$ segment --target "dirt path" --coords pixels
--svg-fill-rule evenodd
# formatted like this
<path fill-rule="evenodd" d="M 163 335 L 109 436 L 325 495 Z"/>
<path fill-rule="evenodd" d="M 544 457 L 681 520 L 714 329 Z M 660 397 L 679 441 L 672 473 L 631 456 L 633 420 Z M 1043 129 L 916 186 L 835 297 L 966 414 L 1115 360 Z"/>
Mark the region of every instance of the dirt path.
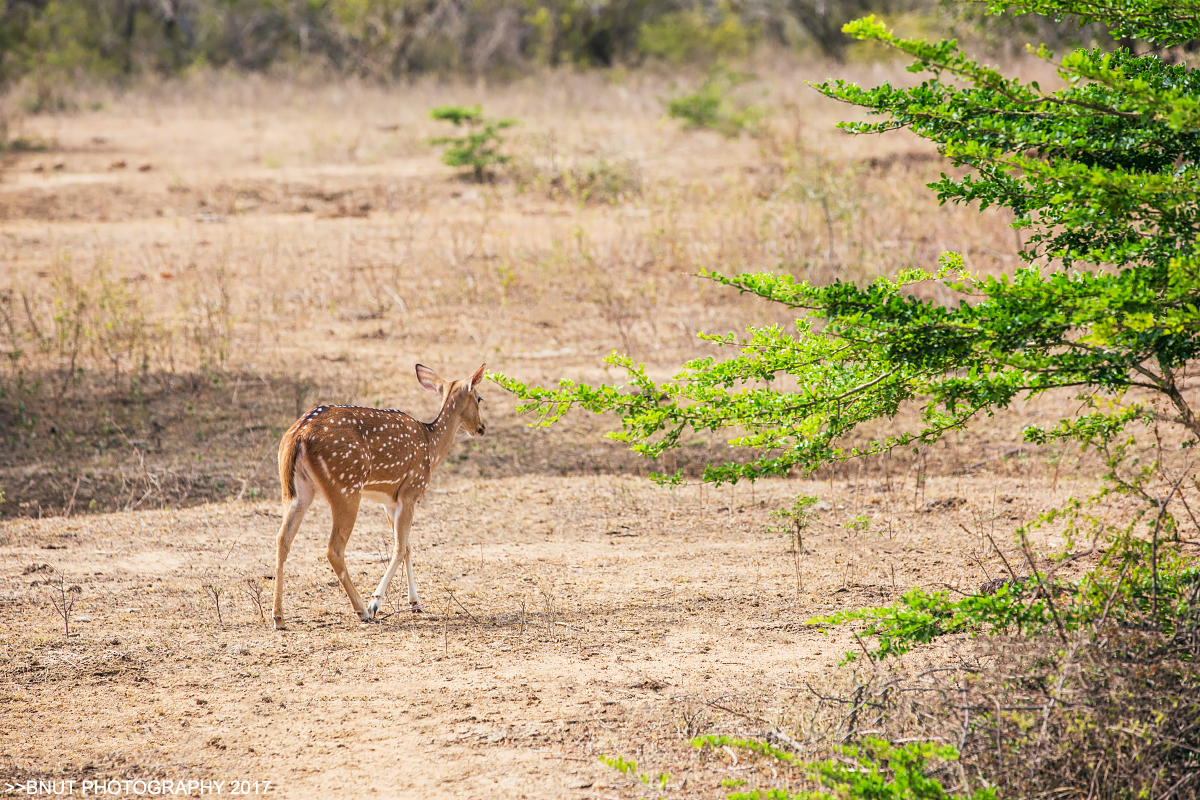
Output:
<path fill-rule="evenodd" d="M 329 512 L 318 505 L 302 529 L 288 567 L 286 632 L 274 632 L 262 620 L 246 583 L 261 587 L 267 617 L 277 508 L 274 503 L 225 503 L 184 510 L 6 522 L 0 527 L 0 617 L 6 632 L 0 657 L 0 779 L 268 780 L 279 796 L 492 797 L 569 798 L 634 796 L 632 781 L 598 762 L 598 754 L 633 756 L 647 769 L 669 772 L 666 797 L 711 797 L 743 765 L 701 761 L 685 739 L 698 731 L 746 734 L 796 722 L 811 699 L 805 684 L 826 682 L 853 641 L 840 633 L 827 637 L 803 623 L 815 613 L 876 603 L 915 584 L 973 586 L 986 578 L 970 554 L 984 549 L 961 529 L 986 512 L 1011 528 L 1036 488 L 981 479 L 930 481 L 925 507 L 913 511 L 911 496 L 794 481 L 761 483 L 755 488 L 658 490 L 644 481 L 602 477 L 593 479 L 444 480 L 417 512 L 415 568 L 426 614 L 393 613 L 378 624 L 359 624 L 323 558 Z M 826 510 L 805 543 L 800 592 L 788 538 L 768 527 L 767 512 L 798 492 L 818 493 Z M 388 545 L 381 512 L 362 514 L 348 557 L 360 586 L 370 589 L 383 571 Z M 50 603 L 48 578 L 79 586 L 70 638 Z M 862 513 L 872 521 L 869 531 L 849 533 L 843 524 Z M 406 601 L 400 577 L 384 610 L 394 611 Z"/>

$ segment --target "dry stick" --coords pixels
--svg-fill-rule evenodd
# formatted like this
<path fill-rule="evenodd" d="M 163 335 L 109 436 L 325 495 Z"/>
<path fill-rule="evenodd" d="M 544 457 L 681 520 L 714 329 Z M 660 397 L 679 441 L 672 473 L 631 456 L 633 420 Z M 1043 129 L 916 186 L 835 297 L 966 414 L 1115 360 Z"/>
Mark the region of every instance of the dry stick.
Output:
<path fill-rule="evenodd" d="M 970 711 L 969 707 L 964 707 L 962 728 L 958 749 L 961 754 L 965 749 L 965 745 L 969 727 Z M 969 794 L 971 793 L 968 777 L 961 759 L 958 759 L 957 762 L 963 789 Z M 964 706 L 966 705 L 966 691 L 964 688 L 962 692 Z"/>
<path fill-rule="evenodd" d="M 78 489 L 84 475 L 83 470 L 78 477 L 64 515 L 69 518 L 72 512 Z"/>
<path fill-rule="evenodd" d="M 1170 502 L 1178 490 L 1179 486 L 1182 482 L 1184 476 L 1181 476 L 1169 493 L 1160 503 L 1160 510 L 1155 522 L 1152 538 L 1152 594 L 1153 612 L 1157 617 L 1158 611 L 1158 586 L 1157 563 L 1158 536 L 1163 518 Z"/>
<path fill-rule="evenodd" d="M 715 701 L 706 701 L 707 706 L 718 709 L 754 722 L 765 723 L 769 723 L 766 719 L 756 716 L 752 716 L 728 707 L 722 705 Z M 717 700 L 723 699 L 722 697 Z"/>
<path fill-rule="evenodd" d="M 51 589 L 50 596 L 51 602 L 60 616 L 64 621 L 64 635 L 70 637 L 69 620 L 74 604 L 74 598 L 68 598 L 67 596 L 70 592 L 66 589 L 64 576 L 59 571 L 59 581 L 58 585 L 59 595 L 57 598 Z"/>
<path fill-rule="evenodd" d="M 448 629 L 449 607 L 448 603 L 444 613 L 443 630 L 443 643 L 444 657 L 448 657 Z"/>
<path fill-rule="evenodd" d="M 857 730 L 857 720 L 859 711 L 867 704 L 862 700 L 864 692 L 865 684 L 861 684 L 856 688 L 852 698 L 853 704 L 850 712 L 839 723 L 838 727 L 841 728 L 843 721 L 846 726 L 846 734 L 842 737 L 841 742 L 845 742 L 851 738 Z"/>
<path fill-rule="evenodd" d="M 1200 749 L 1195 748 L 1175 739 L 1160 735 L 1159 740 L 1166 743 L 1191 753 L 1200 755 Z M 1113 730 L 1139 737 L 1145 736 L 1145 731 L 1141 732 L 1125 727 L 1114 727 Z"/>
<path fill-rule="evenodd" d="M 471 620 L 477 624 L 479 624 L 478 620 L 457 598 L 449 588 L 445 589 L 452 600 L 466 613 Z"/>
<path fill-rule="evenodd" d="M 1043 720 L 1038 741 L 1039 745 L 1044 742 L 1048 725 L 1049 715 L 1057 703 L 1057 699 L 1065 682 L 1067 671 L 1075 655 L 1082 643 L 1082 637 L 1077 637 L 1064 658 L 1056 684 L 1050 695 L 1049 703 L 1043 707 Z"/>
<path fill-rule="evenodd" d="M 1104 609 L 1100 618 L 1093 626 L 1093 634 L 1097 633 L 1099 629 L 1105 621 L 1117 592 L 1128 568 L 1131 562 L 1127 560 L 1119 574 L 1116 582 L 1106 601 Z"/>
<path fill-rule="evenodd" d="M 245 529 L 241 529 L 223 558 L 222 559 L 223 562 L 227 561 L 240 542 Z"/>
<path fill-rule="evenodd" d="M 995 551 L 1004 564 L 1014 584 L 1014 589 L 1019 580 L 1014 571 L 993 538 L 990 532 L 985 531 L 984 534 L 992 545 Z M 959 525 L 970 534 L 970 531 L 963 526 Z"/>
<path fill-rule="evenodd" d="M 907 482 L 907 478 L 911 474 L 916 462 L 916 457 L 913 460 L 909 462 L 908 467 L 898 483 L 898 491 L 902 491 Z M 914 494 L 914 511 L 915 509 L 915 492 Z"/>
<path fill-rule="evenodd" d="M 1023 536 L 1020 540 L 1022 550 L 1030 566 L 1032 574 L 1036 578 L 1041 594 L 1046 598 L 1048 607 L 1054 620 L 1061 639 L 1066 644 L 1067 640 L 1065 629 L 1054 605 L 1050 591 L 1046 586 L 1037 570 L 1035 562 L 1028 548 L 1026 540 Z"/>
<path fill-rule="evenodd" d="M 912 676 L 908 680 L 916 681 L 933 674 L 944 672 L 965 672 L 971 674 L 979 673 L 981 670 L 960 665 L 930 668 Z M 814 689 L 810 683 L 806 681 L 803 687 L 779 685 L 779 689 L 799 691 L 804 688 L 820 700 L 840 703 L 844 705 L 855 702 L 842 697 L 822 695 Z M 905 680 L 905 677 L 896 677 L 880 685 L 885 690 Z M 900 691 L 933 691 L 932 687 L 912 687 L 908 689 L 903 689 Z"/>
<path fill-rule="evenodd" d="M 1011 455 L 1021 453 L 1022 448 L 1013 448 L 993 457 L 976 462 L 968 466 L 959 469 L 951 473 L 951 475 L 963 475 L 989 463 L 989 462 L 1005 458 Z"/>
<path fill-rule="evenodd" d="M 243 590 L 247 597 L 256 607 L 260 616 L 260 620 L 265 621 L 265 616 L 263 608 L 262 586 L 253 578 L 248 578 L 244 581 Z"/>
<path fill-rule="evenodd" d="M 832 217 L 829 206 L 827 195 L 822 194 L 821 199 L 821 204 L 824 214 L 829 239 L 828 243 L 826 260 L 827 264 L 831 265 L 835 262 L 834 239 L 834 233 Z"/>
<path fill-rule="evenodd" d="M 1047 572 L 1046 580 L 1050 580 L 1056 573 L 1066 565 L 1080 559 L 1092 554 L 1096 551 L 1102 528 L 1097 528 L 1092 540 L 1091 545 L 1087 550 L 1077 552 L 1067 556 Z"/>
<path fill-rule="evenodd" d="M 1091 800 L 1094 796 L 1096 786 L 1100 773 L 1101 767 L 1104 767 L 1104 761 L 1102 760 L 1094 767 L 1092 780 L 1089 785 L 1089 792 L 1086 800 Z"/>
<path fill-rule="evenodd" d="M 851 632 L 868 658 L 874 670 L 876 667 L 875 660 L 870 653 L 857 632 Z"/>
<path fill-rule="evenodd" d="M 990 572 L 976 553 L 972 550 L 968 554 L 972 560 L 974 560 L 976 564 L 980 566 L 988 580 L 991 581 L 992 579 Z M 960 527 L 965 531 L 969 533 L 971 532 L 964 526 L 960 522 Z"/>
<path fill-rule="evenodd" d="M 1180 500 L 1196 528 L 1198 533 L 1200 533 L 1200 524 L 1197 520 L 1182 494 L 1183 493 L 1179 493 Z M 1177 530 L 1176 539 L 1179 540 L 1178 531 Z"/>
<path fill-rule="evenodd" d="M 1004 761 L 1001 734 L 1001 711 L 999 697 L 993 697 L 996 707 L 996 741 L 998 762 L 1002 774 L 1004 766 Z"/>
<path fill-rule="evenodd" d="M 553 639 L 555 638 L 554 623 L 555 625 L 555 615 L 553 605 L 553 596 L 547 592 L 544 596 L 546 611 L 545 617 L 546 621 L 547 634 Z"/>
<path fill-rule="evenodd" d="M 969 592 L 965 592 L 946 582 L 940 582 L 942 587 L 950 591 L 958 594 L 964 597 L 982 597 L 987 595 L 981 595 Z"/>
<path fill-rule="evenodd" d="M 223 593 L 223 588 L 219 587 L 214 584 L 210 584 L 205 587 L 207 593 L 213 597 L 218 617 L 218 622 L 223 625 L 223 619 L 220 607 L 219 600 L 221 593 Z"/>
<path fill-rule="evenodd" d="M 1181 786 L 1188 781 L 1200 775 L 1200 772 L 1190 771 L 1174 785 L 1169 789 L 1167 793 L 1162 796 L 1161 800 L 1167 800 L 1176 793 Z"/>
<path fill-rule="evenodd" d="M 803 586 L 800 566 L 800 562 L 802 546 L 802 537 L 800 527 L 794 523 L 795 527 L 795 536 L 793 540 L 793 552 L 797 583 L 797 599 L 803 591 Z"/>

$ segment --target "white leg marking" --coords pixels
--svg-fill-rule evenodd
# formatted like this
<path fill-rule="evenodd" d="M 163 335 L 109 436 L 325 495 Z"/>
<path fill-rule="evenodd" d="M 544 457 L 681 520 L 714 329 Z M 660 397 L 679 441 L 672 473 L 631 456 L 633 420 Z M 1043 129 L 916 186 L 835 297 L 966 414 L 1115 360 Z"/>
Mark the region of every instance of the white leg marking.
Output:
<path fill-rule="evenodd" d="M 399 548 L 396 547 L 383 577 L 374 594 L 372 599 L 367 608 L 368 618 L 373 618 L 381 607 L 383 599 L 386 595 L 389 585 L 400 565 L 400 557 Z M 393 507 L 388 507 L 387 511 L 391 521 L 393 532 L 395 534 L 403 504 L 398 503 Z"/>
<path fill-rule="evenodd" d="M 408 579 L 410 603 L 411 610 L 415 612 L 422 611 L 421 606 L 417 592 L 413 572 L 411 558 L 411 544 L 406 549 L 405 556 L 406 570 Z"/>

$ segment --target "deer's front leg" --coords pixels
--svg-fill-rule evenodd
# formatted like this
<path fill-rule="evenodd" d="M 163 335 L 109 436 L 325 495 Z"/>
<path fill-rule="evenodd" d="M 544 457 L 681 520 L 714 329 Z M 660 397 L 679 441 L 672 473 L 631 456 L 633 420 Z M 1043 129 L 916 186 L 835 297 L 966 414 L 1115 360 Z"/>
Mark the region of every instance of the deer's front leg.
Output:
<path fill-rule="evenodd" d="M 421 613 L 423 609 L 417 594 L 413 572 L 411 557 L 411 547 L 406 547 L 405 561 L 409 587 L 410 610 L 414 613 Z"/>
<path fill-rule="evenodd" d="M 402 552 L 405 561 L 409 592 L 410 610 L 414 613 L 420 613 L 422 609 L 416 588 L 411 557 L 411 545 L 410 532 L 412 520 L 412 509 L 415 504 L 411 502 L 406 504 L 404 511 L 401 513 L 397 527 L 396 548 L 397 556 Z"/>

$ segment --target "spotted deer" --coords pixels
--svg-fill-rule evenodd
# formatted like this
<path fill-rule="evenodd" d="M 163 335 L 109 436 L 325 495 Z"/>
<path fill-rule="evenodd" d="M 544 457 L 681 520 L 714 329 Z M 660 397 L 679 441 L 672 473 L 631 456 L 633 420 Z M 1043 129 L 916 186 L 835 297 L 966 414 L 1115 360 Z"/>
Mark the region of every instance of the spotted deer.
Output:
<path fill-rule="evenodd" d="M 402 558 L 406 567 L 411 611 L 421 611 L 413 574 L 409 536 L 415 503 L 425 494 L 432 473 L 446 458 L 459 428 L 470 436 L 485 434 L 479 406 L 482 401 L 475 389 L 484 376 L 485 366 L 481 366 L 468 380 L 445 382 L 432 370 L 418 363 L 415 375 L 424 388 L 440 393 L 443 405 L 434 421 L 424 424 L 404 412 L 361 407 L 320 405 L 311 410 L 284 434 L 278 451 L 284 515 L 278 536 L 273 613 L 275 628 L 283 629 L 284 564 L 305 512 L 319 492 L 331 506 L 333 522 L 326 555 L 359 618 L 368 623 L 375 617 Z M 363 498 L 384 504 L 396 539 L 391 560 L 369 604 L 363 604 L 345 565 L 345 550 Z"/>

